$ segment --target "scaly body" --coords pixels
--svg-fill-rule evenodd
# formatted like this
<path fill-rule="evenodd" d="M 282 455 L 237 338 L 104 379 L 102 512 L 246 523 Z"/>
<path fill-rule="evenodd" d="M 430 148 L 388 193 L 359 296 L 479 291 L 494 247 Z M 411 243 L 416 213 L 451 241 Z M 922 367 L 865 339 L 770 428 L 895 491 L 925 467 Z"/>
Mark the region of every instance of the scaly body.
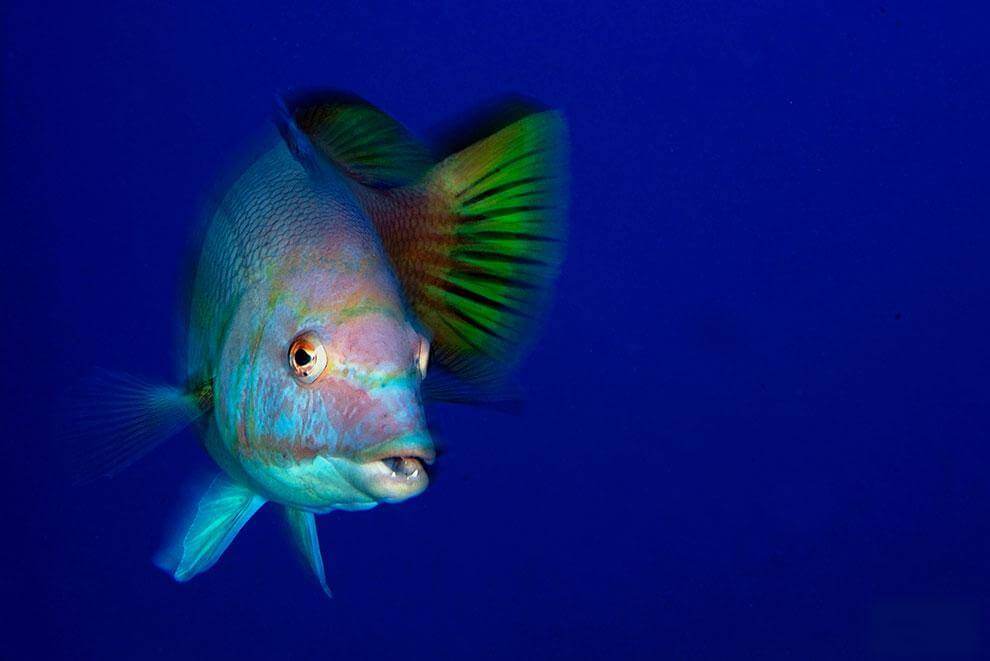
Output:
<path fill-rule="evenodd" d="M 436 455 L 426 426 L 423 403 L 431 344 L 440 373 L 431 392 L 460 402 L 498 383 L 515 360 L 543 304 L 559 260 L 564 191 L 564 125 L 558 113 L 531 112 L 496 133 L 438 162 L 386 114 L 353 97 L 323 95 L 299 98 L 276 118 L 281 135 L 235 179 L 215 210 L 204 237 L 191 293 L 185 389 L 126 382 L 109 401 L 119 421 L 104 431 L 109 449 L 99 471 L 110 474 L 184 425 L 196 421 L 207 450 L 221 470 L 189 507 L 180 531 L 156 559 L 181 582 L 211 567 L 253 514 L 267 501 L 283 505 L 297 548 L 328 595 L 313 515 L 337 509 L 358 510 L 419 495 L 429 484 L 425 467 Z"/>

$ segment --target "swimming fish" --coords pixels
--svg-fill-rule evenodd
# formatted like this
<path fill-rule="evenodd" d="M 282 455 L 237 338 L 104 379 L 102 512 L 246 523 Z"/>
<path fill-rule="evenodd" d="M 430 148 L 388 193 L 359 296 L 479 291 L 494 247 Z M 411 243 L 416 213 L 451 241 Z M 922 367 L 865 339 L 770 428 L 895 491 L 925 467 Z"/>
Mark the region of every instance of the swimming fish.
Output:
<path fill-rule="evenodd" d="M 282 506 L 294 541 L 312 575 L 329 596 L 314 515 L 337 510 L 360 510 L 417 496 L 428 486 L 427 468 L 437 456 L 423 410 L 428 397 L 466 402 L 502 380 L 518 359 L 545 307 L 561 258 L 566 196 L 567 128 L 561 112 L 531 108 L 475 143 L 439 158 L 395 120 L 366 101 L 343 93 L 304 93 L 280 103 L 265 149 L 237 175 L 211 214 L 199 252 L 188 300 L 185 383 L 175 388 L 122 376 L 101 393 L 106 411 L 101 452 L 93 451 L 90 472 L 111 475 L 183 428 L 193 424 L 219 470 L 194 497 L 174 535 L 156 557 L 156 563 L 182 582 L 212 567 L 253 514 L 268 502 Z"/>

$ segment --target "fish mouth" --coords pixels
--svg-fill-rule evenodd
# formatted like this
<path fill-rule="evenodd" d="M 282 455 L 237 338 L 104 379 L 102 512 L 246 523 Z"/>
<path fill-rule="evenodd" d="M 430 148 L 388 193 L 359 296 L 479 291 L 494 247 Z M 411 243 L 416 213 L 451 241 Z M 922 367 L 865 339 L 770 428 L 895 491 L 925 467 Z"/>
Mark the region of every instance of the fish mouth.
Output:
<path fill-rule="evenodd" d="M 391 476 L 394 480 L 400 478 L 409 480 L 417 478 L 420 471 L 424 469 L 419 460 L 413 457 L 396 457 L 387 457 L 381 460 L 391 471 Z"/>
<path fill-rule="evenodd" d="M 396 502 L 419 494 L 427 487 L 429 480 L 425 466 L 434 463 L 436 453 L 428 437 L 421 435 L 400 438 L 369 449 L 358 458 L 358 464 L 366 487 L 377 499 L 389 502 Z"/>

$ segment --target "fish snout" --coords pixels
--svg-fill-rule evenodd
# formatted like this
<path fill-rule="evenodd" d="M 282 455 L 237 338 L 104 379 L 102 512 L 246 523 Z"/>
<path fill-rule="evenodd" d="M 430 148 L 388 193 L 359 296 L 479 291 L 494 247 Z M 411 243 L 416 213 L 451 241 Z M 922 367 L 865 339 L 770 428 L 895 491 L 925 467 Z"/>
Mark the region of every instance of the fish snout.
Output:
<path fill-rule="evenodd" d="M 432 464 L 436 457 L 436 451 L 431 438 L 424 429 L 402 435 L 391 440 L 368 447 L 357 454 L 354 459 L 359 469 L 364 488 L 378 500 L 388 502 L 397 502 L 422 493 L 429 483 L 426 466 Z"/>

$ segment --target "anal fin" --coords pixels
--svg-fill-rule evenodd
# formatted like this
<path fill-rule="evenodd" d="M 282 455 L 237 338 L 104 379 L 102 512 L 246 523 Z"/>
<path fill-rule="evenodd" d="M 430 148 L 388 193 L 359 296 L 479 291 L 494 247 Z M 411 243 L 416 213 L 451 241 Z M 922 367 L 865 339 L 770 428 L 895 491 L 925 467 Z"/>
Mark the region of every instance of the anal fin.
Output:
<path fill-rule="evenodd" d="M 233 481 L 224 474 L 220 474 L 211 480 L 201 496 L 191 503 L 180 522 L 180 526 L 165 546 L 155 557 L 155 564 L 172 575 L 177 581 L 184 582 L 212 567 L 231 543 L 243 526 L 266 501 L 250 489 Z"/>
<path fill-rule="evenodd" d="M 315 514 L 290 507 L 286 507 L 285 512 L 291 536 L 304 564 L 312 574 L 328 597 L 333 596 L 326 582 L 324 569 L 315 522 Z"/>

